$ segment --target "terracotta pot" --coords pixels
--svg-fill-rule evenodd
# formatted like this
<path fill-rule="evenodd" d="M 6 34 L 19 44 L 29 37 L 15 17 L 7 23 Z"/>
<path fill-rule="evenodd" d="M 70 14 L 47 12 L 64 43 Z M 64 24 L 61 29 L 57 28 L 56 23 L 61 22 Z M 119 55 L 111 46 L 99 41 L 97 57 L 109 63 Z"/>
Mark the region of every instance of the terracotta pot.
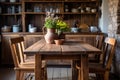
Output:
<path fill-rule="evenodd" d="M 55 33 L 55 29 L 53 28 L 49 29 L 47 29 L 47 32 L 44 37 L 46 41 L 46 43 L 50 44 L 54 43 L 54 40 L 57 39 L 57 34 Z"/>
<path fill-rule="evenodd" d="M 54 40 L 56 45 L 62 45 L 63 44 L 63 40 L 61 39 L 57 39 L 55 40 Z"/>

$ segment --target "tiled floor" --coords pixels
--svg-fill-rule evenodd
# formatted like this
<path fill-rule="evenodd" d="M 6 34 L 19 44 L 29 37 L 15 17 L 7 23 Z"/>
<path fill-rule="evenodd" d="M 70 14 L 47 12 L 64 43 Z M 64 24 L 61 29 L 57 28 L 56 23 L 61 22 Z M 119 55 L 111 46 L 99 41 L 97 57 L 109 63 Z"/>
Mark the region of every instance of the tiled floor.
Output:
<path fill-rule="evenodd" d="M 66 68 L 56 67 L 48 67 L 47 69 L 48 75 L 47 73 L 48 79 L 49 80 L 72 80 L 71 76 L 72 76 L 71 72 L 71 68 L 66 67 L 68 68 L 64 67 Z M 15 80 L 15 73 L 13 69 L 14 68 L 1 68 L 0 71 L 0 80 Z M 119 79 L 115 76 L 111 75 L 110 78 L 110 80 L 120 80 L 120 79 Z M 34 77 L 32 77 L 33 79 L 34 80 Z"/>
<path fill-rule="evenodd" d="M 71 68 L 55 68 L 50 67 L 46 69 L 48 70 L 47 71 L 48 75 L 47 73 L 48 80 L 73 80 L 71 79 L 72 73 L 71 75 L 72 71 L 71 73 Z M 1 68 L 0 71 L 0 80 L 15 80 L 15 73 L 13 68 Z M 33 79 L 34 80 L 34 77 L 32 77 Z"/>

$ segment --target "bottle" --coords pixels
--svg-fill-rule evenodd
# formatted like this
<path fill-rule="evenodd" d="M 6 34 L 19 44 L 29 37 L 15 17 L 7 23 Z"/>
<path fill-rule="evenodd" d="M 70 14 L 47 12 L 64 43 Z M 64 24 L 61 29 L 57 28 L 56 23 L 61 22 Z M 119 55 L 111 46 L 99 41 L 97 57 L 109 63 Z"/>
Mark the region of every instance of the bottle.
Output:
<path fill-rule="evenodd" d="M 20 13 L 22 11 L 21 6 L 18 6 L 18 13 Z"/>
<path fill-rule="evenodd" d="M 14 14 L 15 12 L 15 6 L 11 6 L 11 13 Z"/>
<path fill-rule="evenodd" d="M 68 12 L 69 11 L 68 6 L 69 5 L 65 5 L 65 10 L 63 11 Z"/>
<path fill-rule="evenodd" d="M 30 32 L 30 30 L 33 26 L 33 24 L 29 24 L 28 27 L 28 32 Z"/>

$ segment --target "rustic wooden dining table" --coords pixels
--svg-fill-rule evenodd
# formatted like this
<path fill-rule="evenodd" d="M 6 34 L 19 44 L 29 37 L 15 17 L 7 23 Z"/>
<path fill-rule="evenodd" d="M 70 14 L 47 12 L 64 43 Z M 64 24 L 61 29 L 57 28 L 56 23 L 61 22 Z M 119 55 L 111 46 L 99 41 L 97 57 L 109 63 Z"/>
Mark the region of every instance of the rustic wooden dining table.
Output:
<path fill-rule="evenodd" d="M 42 60 L 67 60 L 65 59 L 70 60 L 80 60 L 80 63 L 79 63 L 81 66 L 81 74 L 78 75 L 82 77 L 78 80 L 88 80 L 89 76 L 89 72 L 88 59 L 88 54 L 101 54 L 101 50 L 100 50 L 93 46 L 87 43 L 81 41 L 71 40 L 65 40 L 63 44 L 61 45 L 51 44 L 47 44 L 44 39 L 42 39 L 38 41 L 29 47 L 24 50 L 24 53 L 29 55 L 30 54 L 34 54 L 35 56 L 35 80 L 42 80 L 41 77 L 42 72 L 41 69 Z"/>

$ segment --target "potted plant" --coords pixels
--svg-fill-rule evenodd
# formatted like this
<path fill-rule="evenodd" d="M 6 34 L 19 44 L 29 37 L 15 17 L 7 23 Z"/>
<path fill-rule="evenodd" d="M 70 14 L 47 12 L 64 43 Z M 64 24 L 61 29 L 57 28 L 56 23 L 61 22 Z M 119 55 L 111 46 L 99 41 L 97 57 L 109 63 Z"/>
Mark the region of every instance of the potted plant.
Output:
<path fill-rule="evenodd" d="M 43 31 L 44 33 L 45 28 L 47 32 L 44 37 L 45 37 L 46 43 L 49 43 L 50 44 L 54 42 L 54 38 L 55 40 L 57 38 L 57 34 L 55 33 L 56 29 L 56 25 L 58 18 L 59 17 L 54 17 L 54 13 L 48 12 L 46 12 L 45 23 L 44 24 Z"/>
<path fill-rule="evenodd" d="M 68 26 L 66 22 L 65 22 L 59 17 L 54 15 L 56 14 L 49 12 L 48 13 L 47 11 L 44 25 L 45 26 L 43 27 L 47 29 L 47 33 L 45 35 L 45 39 L 47 43 L 54 43 L 55 38 L 56 39 L 60 39 L 63 32 L 68 30 Z"/>
<path fill-rule="evenodd" d="M 65 32 L 69 30 L 69 28 L 66 22 L 65 22 L 61 19 L 60 18 L 57 22 L 56 29 L 56 33 L 57 31 L 58 38 L 54 40 L 57 45 L 63 44 L 65 38 L 65 34 L 62 32 Z"/>

